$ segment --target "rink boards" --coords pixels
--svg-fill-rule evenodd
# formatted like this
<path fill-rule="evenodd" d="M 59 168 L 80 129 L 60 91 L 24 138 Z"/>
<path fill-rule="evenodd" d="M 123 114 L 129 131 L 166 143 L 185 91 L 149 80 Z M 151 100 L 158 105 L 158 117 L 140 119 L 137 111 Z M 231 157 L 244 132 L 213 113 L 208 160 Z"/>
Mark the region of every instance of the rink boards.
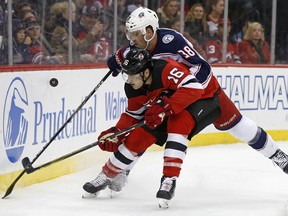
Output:
<path fill-rule="evenodd" d="M 32 160 L 47 144 L 59 129 L 75 111 L 85 98 L 98 84 L 108 71 L 108 68 L 88 69 L 70 69 L 58 70 L 14 72 L 0 72 L 0 84 L 1 88 L 0 97 L 0 113 L 1 117 L 0 132 L 0 191 L 5 191 L 7 187 L 17 176 L 22 169 L 21 161 L 24 157 L 28 157 Z M 213 68 L 213 72 L 227 94 L 244 115 L 256 121 L 258 125 L 266 129 L 275 140 L 288 140 L 288 67 L 233 67 L 221 66 Z M 124 93 L 122 76 L 115 77 L 111 76 L 104 82 L 100 86 L 87 102 L 48 147 L 35 163 L 34 166 L 40 165 L 94 142 L 101 131 L 115 124 L 126 107 L 127 101 Z M 96 147 L 90 150 L 49 167 L 24 176 L 17 185 L 27 185 L 53 178 L 104 162 L 109 155 Z M 209 126 L 202 133 L 195 136 L 189 144 L 191 146 L 199 146 L 220 143 L 226 144 L 240 142 L 227 133 L 217 131 L 213 126 Z M 49 84 L 52 77 L 58 79 L 58 85 L 54 87 Z M 160 150 L 158 146 L 152 146 L 149 150 Z"/>

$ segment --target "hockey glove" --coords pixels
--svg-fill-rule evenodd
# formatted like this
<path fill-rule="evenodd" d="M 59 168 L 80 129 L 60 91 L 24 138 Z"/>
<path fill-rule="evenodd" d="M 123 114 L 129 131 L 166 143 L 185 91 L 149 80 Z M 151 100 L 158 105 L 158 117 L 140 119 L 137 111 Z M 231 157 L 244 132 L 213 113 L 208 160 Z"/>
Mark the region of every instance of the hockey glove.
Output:
<path fill-rule="evenodd" d="M 163 96 L 153 105 L 149 108 L 147 110 L 145 113 L 144 118 L 146 122 L 146 124 L 149 128 L 153 129 L 160 125 L 164 120 L 167 117 L 173 113 L 172 109 L 168 101 L 167 97 Z"/>
<path fill-rule="evenodd" d="M 107 65 L 109 68 L 111 72 L 112 70 L 112 76 L 115 77 L 120 73 L 121 73 L 121 66 L 117 63 L 116 59 L 116 55 L 118 54 L 114 54 L 108 58 Z"/>
<path fill-rule="evenodd" d="M 107 138 L 115 133 L 120 131 L 120 129 L 115 127 L 112 127 L 107 130 L 102 132 L 101 133 L 98 137 L 99 144 L 97 145 L 99 146 L 101 150 L 110 152 L 114 152 L 118 150 L 118 148 L 122 142 L 126 139 L 126 136 L 124 135 L 119 136 L 112 139 L 108 138 Z"/>

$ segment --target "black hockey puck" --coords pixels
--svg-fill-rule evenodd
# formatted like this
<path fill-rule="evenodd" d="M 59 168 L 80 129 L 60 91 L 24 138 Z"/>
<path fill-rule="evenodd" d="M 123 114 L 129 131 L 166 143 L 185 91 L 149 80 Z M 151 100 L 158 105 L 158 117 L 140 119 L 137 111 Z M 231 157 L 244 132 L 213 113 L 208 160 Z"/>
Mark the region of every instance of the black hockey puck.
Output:
<path fill-rule="evenodd" d="M 49 84 L 53 87 L 56 87 L 58 84 L 58 80 L 55 78 L 51 78 L 49 83 L 51 83 Z"/>

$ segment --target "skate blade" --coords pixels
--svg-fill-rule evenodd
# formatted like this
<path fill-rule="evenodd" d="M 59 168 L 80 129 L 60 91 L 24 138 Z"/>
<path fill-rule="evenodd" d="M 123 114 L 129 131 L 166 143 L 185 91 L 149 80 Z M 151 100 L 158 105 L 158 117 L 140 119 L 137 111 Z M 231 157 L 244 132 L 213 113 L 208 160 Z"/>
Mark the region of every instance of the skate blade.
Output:
<path fill-rule="evenodd" d="M 110 189 L 110 198 L 112 199 L 115 195 L 116 192 Z"/>
<path fill-rule="evenodd" d="M 169 208 L 169 204 L 170 200 L 159 198 L 158 200 L 159 208 L 165 208 L 163 209 L 168 208 Z"/>
<path fill-rule="evenodd" d="M 84 192 L 84 194 L 82 194 L 82 198 L 84 199 L 88 199 L 95 198 L 99 195 L 100 191 L 98 192 L 93 194 L 93 193 Z"/>

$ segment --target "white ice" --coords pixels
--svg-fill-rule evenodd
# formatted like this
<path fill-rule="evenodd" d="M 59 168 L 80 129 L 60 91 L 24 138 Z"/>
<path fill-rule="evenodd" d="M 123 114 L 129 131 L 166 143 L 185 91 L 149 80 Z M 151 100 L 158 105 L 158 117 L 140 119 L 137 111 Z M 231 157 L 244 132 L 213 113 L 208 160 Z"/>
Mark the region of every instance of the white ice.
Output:
<path fill-rule="evenodd" d="M 94 169 L 89 169 L 53 180 L 23 188 L 16 188 L 8 198 L 0 200 L 0 216 L 16 216 L 20 215 L 31 216 L 74 216 L 78 215 L 89 216 L 157 216 L 228 216 L 280 216 L 288 215 L 288 176 L 259 153 L 253 150 L 245 144 L 235 144 L 233 145 L 218 145 L 202 147 L 189 148 L 180 177 L 177 181 L 176 193 L 168 209 L 160 209 L 155 195 L 158 189 L 162 172 L 162 152 L 146 152 L 130 174 L 128 183 L 122 191 L 111 198 L 109 190 L 103 191 L 96 199 L 82 199 L 82 185 L 87 181 L 94 179 L 100 171 L 102 164 L 95 165 Z M 288 142 L 278 142 L 281 149 L 288 153 Z"/>

